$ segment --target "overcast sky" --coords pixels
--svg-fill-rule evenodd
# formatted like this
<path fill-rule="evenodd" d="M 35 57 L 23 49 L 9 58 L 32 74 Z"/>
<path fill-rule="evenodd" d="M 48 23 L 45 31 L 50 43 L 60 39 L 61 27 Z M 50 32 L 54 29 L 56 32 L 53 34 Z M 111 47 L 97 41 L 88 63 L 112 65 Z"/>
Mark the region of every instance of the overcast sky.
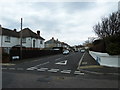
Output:
<path fill-rule="evenodd" d="M 108 0 L 107 1 L 107 2 L 97 0 L 90 1 L 88 0 L 84 2 L 80 1 L 80 2 L 42 2 L 36 1 L 34 2 L 26 0 L 27 1 L 23 0 L 20 3 L 19 0 L 13 0 L 10 2 L 9 2 L 5 0 L 0 3 L 0 13 L 1 11 L 0 18 L 0 23 L 2 26 L 3 27 L 7 28 L 12 29 L 16 28 L 19 32 L 20 28 L 20 18 L 23 18 L 23 28 L 29 28 L 35 32 L 38 30 L 42 31 L 41 32 L 41 36 L 46 39 L 45 40 L 45 41 L 50 39 L 53 37 L 58 40 L 61 41 L 65 42 L 71 45 L 76 45 L 81 44 L 89 38 L 87 37 L 92 37 L 96 36 L 93 30 L 93 26 L 101 20 L 101 18 L 106 17 L 110 15 L 110 13 L 114 12 L 118 10 L 118 1 L 120 0 L 113 0 L 112 2 Z"/>

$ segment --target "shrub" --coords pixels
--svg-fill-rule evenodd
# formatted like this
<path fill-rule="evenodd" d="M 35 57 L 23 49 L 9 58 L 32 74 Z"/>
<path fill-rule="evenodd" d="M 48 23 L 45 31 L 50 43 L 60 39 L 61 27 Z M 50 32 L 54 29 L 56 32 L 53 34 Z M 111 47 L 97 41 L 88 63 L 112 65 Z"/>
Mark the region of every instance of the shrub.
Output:
<path fill-rule="evenodd" d="M 119 47 L 120 43 L 111 43 L 108 45 L 107 46 L 106 50 L 108 54 L 113 55 L 120 55 L 120 45 Z"/>

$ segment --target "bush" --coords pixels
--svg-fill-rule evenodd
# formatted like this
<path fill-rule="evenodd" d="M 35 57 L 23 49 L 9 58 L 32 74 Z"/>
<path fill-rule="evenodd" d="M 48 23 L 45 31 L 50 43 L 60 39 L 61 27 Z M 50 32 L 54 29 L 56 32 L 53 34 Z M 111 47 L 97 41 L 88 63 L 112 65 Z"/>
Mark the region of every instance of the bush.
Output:
<path fill-rule="evenodd" d="M 108 54 L 113 55 L 120 55 L 120 45 L 119 47 L 120 43 L 111 43 L 108 45 L 107 46 L 106 50 Z"/>

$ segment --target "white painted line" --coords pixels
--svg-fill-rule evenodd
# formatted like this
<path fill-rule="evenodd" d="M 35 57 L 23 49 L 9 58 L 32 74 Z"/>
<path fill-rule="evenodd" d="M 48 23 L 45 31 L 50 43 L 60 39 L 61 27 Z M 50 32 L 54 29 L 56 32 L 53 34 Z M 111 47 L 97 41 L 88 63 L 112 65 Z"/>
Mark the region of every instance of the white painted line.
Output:
<path fill-rule="evenodd" d="M 17 70 L 23 70 L 23 68 L 17 68 Z"/>
<path fill-rule="evenodd" d="M 65 61 L 61 61 L 54 64 L 66 65 L 67 64 L 67 60 L 63 60 Z"/>
<path fill-rule="evenodd" d="M 79 71 L 75 71 L 74 74 L 84 75 L 84 73 L 82 73 Z"/>
<path fill-rule="evenodd" d="M 51 69 L 47 71 L 51 72 L 58 72 L 60 70 L 58 69 Z"/>
<path fill-rule="evenodd" d="M 50 63 L 49 61 L 35 66 L 36 67 L 44 65 Z"/>
<path fill-rule="evenodd" d="M 47 68 L 39 68 L 41 69 L 37 69 L 37 71 L 45 71 L 49 69 Z"/>
<path fill-rule="evenodd" d="M 84 53 L 81 58 L 78 65 L 78 70 L 79 68 L 82 63 L 83 58 L 85 54 L 86 53 Z"/>
<path fill-rule="evenodd" d="M 0 68 L 3 70 L 7 70 L 7 68 Z"/>
<path fill-rule="evenodd" d="M 68 74 L 72 71 L 70 70 L 64 70 L 62 71 L 60 72 L 62 73 L 66 73 Z"/>
<path fill-rule="evenodd" d="M 9 68 L 9 70 L 15 70 L 15 68 Z"/>
<path fill-rule="evenodd" d="M 61 59 L 62 58 L 59 58 L 55 59 L 55 61 L 57 61 Z"/>
<path fill-rule="evenodd" d="M 38 68 L 35 67 L 31 67 L 29 68 L 25 69 L 27 70 L 34 70 Z"/>

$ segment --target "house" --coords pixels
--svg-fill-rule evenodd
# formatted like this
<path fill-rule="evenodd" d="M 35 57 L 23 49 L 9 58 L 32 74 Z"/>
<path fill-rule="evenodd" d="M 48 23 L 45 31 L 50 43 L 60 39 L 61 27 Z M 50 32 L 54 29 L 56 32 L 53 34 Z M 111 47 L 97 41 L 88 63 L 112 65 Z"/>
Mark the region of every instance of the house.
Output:
<path fill-rule="evenodd" d="M 16 46 L 21 45 L 21 40 L 22 42 L 22 46 L 26 47 L 27 48 L 41 48 L 39 49 L 44 48 L 44 41 L 45 39 L 40 36 L 40 31 L 37 31 L 37 33 L 34 32 L 28 28 L 24 28 L 21 32 L 20 30 L 18 33 L 16 29 L 12 30 L 5 28 L 4 28 L 0 26 L 0 33 L 1 31 L 0 36 L 0 47 L 2 47 L 3 51 L 7 53 L 9 53 L 9 51 L 12 47 Z M 22 41 L 21 39 L 22 36 Z"/>
<path fill-rule="evenodd" d="M 55 40 L 54 37 L 51 37 L 53 38 L 45 42 L 45 48 L 50 48 L 57 47 L 61 47 L 61 43 L 57 40 L 59 39 Z"/>
<path fill-rule="evenodd" d="M 51 49 L 55 47 L 66 49 L 69 49 L 70 46 L 66 43 L 62 42 L 57 39 L 56 41 L 53 36 L 51 39 L 45 42 L 45 48 Z"/>

